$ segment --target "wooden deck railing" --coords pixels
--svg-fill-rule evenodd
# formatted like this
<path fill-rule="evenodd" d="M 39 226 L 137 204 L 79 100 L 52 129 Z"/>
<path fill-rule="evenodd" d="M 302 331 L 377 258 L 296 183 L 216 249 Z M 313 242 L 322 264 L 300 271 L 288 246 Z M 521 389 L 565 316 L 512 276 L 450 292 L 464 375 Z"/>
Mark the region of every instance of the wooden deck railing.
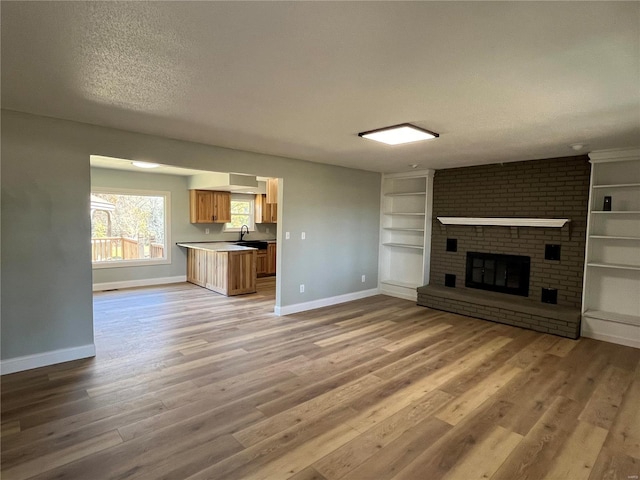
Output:
<path fill-rule="evenodd" d="M 164 258 L 164 245 L 156 243 L 148 243 L 148 253 L 144 251 L 146 242 L 126 237 L 104 237 L 100 238 L 91 238 L 92 252 L 92 262 L 100 262 L 122 260 L 128 260 L 150 258 Z"/>

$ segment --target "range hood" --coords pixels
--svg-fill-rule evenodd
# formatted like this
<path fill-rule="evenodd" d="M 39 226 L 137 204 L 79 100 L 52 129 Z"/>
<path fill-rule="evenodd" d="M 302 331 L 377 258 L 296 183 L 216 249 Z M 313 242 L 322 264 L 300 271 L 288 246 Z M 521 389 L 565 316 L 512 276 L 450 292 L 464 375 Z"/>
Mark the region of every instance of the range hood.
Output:
<path fill-rule="evenodd" d="M 204 173 L 191 176 L 188 179 L 188 189 L 209 190 L 226 191 L 240 193 L 265 193 L 265 185 L 260 185 L 266 182 L 258 182 L 257 177 L 249 175 L 229 173 Z"/>

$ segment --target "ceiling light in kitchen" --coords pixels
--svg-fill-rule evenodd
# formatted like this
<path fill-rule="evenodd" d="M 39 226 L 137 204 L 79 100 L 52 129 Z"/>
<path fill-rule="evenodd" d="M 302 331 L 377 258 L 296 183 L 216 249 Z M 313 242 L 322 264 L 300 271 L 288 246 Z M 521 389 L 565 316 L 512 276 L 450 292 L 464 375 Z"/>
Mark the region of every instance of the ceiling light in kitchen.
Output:
<path fill-rule="evenodd" d="M 439 134 L 420 128 L 408 123 L 396 125 L 359 133 L 358 136 L 390 145 L 395 145 L 431 139 L 439 137 Z"/>

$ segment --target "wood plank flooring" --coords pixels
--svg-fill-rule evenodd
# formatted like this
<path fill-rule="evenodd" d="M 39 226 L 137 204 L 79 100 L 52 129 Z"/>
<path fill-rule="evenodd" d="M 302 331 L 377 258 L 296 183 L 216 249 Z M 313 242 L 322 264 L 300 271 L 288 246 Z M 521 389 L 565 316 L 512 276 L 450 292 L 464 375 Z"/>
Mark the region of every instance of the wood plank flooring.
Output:
<path fill-rule="evenodd" d="M 423 308 L 404 300 L 381 296 L 285 317 L 274 316 L 274 278 L 258 279 L 258 294 L 227 298 L 188 283 L 97 293 L 94 302 L 97 357 L 1 377 L 1 471 L 3 480 L 42 479 L 190 479 L 395 480 L 539 479 L 562 480 L 637 479 L 640 472 L 640 350 L 587 339 L 575 341 Z"/>

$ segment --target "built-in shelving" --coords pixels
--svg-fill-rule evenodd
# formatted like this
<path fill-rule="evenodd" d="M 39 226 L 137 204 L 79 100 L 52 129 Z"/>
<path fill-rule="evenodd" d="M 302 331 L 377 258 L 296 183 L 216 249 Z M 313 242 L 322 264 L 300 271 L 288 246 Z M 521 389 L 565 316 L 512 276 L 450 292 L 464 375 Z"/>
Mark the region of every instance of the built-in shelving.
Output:
<path fill-rule="evenodd" d="M 590 154 L 592 168 L 583 294 L 582 335 L 640 348 L 640 230 L 640 150 L 635 149 L 594 152 Z M 610 197 L 607 201 L 611 206 L 611 210 L 604 211 L 605 197 Z"/>
<path fill-rule="evenodd" d="M 379 275 L 380 281 L 379 288 L 382 293 L 409 299 L 416 300 L 417 296 L 416 288 L 428 283 L 431 228 L 432 171 L 417 171 L 404 174 L 388 174 L 383 177 L 381 197 L 380 268 Z"/>

